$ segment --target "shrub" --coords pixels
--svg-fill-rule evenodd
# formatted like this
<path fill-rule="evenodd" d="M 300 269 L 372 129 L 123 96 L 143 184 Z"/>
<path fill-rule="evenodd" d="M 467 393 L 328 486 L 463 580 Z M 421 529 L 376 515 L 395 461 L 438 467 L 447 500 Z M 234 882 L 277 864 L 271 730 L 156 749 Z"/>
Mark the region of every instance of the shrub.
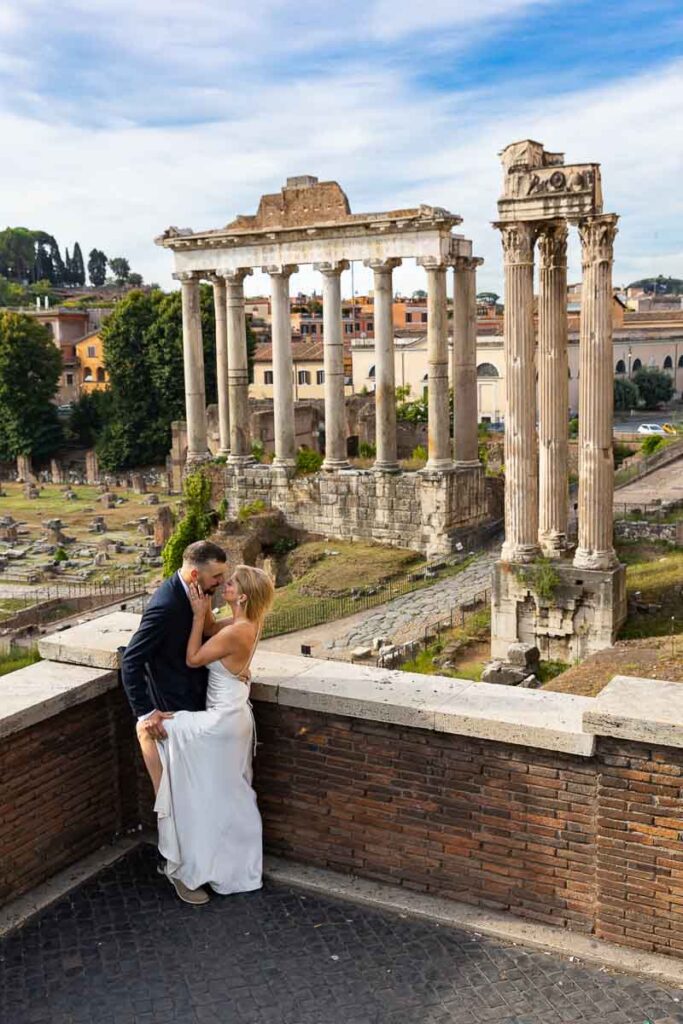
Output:
<path fill-rule="evenodd" d="M 560 577 L 548 559 L 540 559 L 530 565 L 516 568 L 515 573 L 518 580 L 536 594 L 541 602 L 547 603 L 551 601 L 560 582 Z"/>
<path fill-rule="evenodd" d="M 361 442 L 359 445 L 359 453 L 360 457 L 365 458 L 376 458 L 376 445 L 372 443 L 368 442 Z"/>
<path fill-rule="evenodd" d="M 164 547 L 162 554 L 164 576 L 169 577 L 182 566 L 182 555 L 187 545 L 196 541 L 206 539 L 210 532 L 212 523 L 209 508 L 211 496 L 211 482 L 200 470 L 187 476 L 184 483 L 185 514 L 177 524 L 173 533 Z"/>
<path fill-rule="evenodd" d="M 319 471 L 323 462 L 323 456 L 319 453 L 311 449 L 302 449 L 297 452 L 296 459 L 296 468 L 299 473 L 315 473 Z"/>
<path fill-rule="evenodd" d="M 641 451 L 644 455 L 648 456 L 653 454 L 663 446 L 665 442 L 665 438 L 660 435 L 651 435 L 646 437 L 645 437 L 641 443 Z"/>
<path fill-rule="evenodd" d="M 58 547 L 54 554 L 54 561 L 59 562 L 68 561 L 68 555 L 63 547 Z"/>
<path fill-rule="evenodd" d="M 579 430 L 579 422 L 578 417 L 572 417 L 569 422 L 569 438 L 577 438 Z"/>
<path fill-rule="evenodd" d="M 260 463 L 263 462 L 265 449 L 264 448 L 263 442 L 259 440 L 255 440 L 252 444 L 251 449 L 251 453 L 255 460 Z"/>
<path fill-rule="evenodd" d="M 252 517 L 266 511 L 267 509 L 266 503 L 261 499 L 257 499 L 252 502 L 245 504 L 239 508 L 237 517 L 240 523 L 246 523 Z"/>
<path fill-rule="evenodd" d="M 413 450 L 411 454 L 411 459 L 416 461 L 420 461 L 427 462 L 427 451 L 423 445 L 417 445 Z"/>
<path fill-rule="evenodd" d="M 227 517 L 228 505 L 228 501 L 224 496 L 219 503 L 216 510 L 219 520 L 225 520 Z"/>

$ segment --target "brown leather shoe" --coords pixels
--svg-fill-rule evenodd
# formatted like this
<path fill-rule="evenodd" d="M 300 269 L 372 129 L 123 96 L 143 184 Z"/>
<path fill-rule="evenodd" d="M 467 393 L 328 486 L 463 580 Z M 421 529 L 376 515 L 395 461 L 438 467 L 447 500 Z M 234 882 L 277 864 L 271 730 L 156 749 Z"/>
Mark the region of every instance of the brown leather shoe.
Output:
<path fill-rule="evenodd" d="M 194 890 L 189 889 L 183 882 L 177 879 L 170 878 L 169 880 L 174 887 L 177 895 L 184 902 L 196 906 L 207 905 L 210 901 L 210 897 L 204 888 L 200 887 Z"/>

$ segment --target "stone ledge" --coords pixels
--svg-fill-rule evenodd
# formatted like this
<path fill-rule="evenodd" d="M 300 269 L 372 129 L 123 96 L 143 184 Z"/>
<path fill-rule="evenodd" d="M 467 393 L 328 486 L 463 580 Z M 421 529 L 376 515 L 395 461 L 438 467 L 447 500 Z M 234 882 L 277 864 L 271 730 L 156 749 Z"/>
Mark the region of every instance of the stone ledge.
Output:
<path fill-rule="evenodd" d="M 594 734 L 652 744 L 675 747 L 683 747 L 683 684 L 655 679 L 623 676 L 615 676 L 593 701 L 583 717 L 584 731 Z"/>
<path fill-rule="evenodd" d="M 81 703 L 117 686 L 117 673 L 80 665 L 41 661 L 0 678 L 2 698 L 0 705 L 0 737 L 8 736 Z"/>
<path fill-rule="evenodd" d="M 594 738 L 583 730 L 582 715 L 592 704 L 594 699 L 531 690 L 519 691 L 506 687 L 436 676 L 430 676 L 302 657 L 260 649 L 254 658 L 252 695 L 254 700 L 370 720 L 590 756 L 594 748 Z M 138 614 L 117 612 L 46 638 L 40 645 L 41 654 L 56 661 L 109 669 L 117 665 L 116 647 L 126 643 L 139 623 Z"/>

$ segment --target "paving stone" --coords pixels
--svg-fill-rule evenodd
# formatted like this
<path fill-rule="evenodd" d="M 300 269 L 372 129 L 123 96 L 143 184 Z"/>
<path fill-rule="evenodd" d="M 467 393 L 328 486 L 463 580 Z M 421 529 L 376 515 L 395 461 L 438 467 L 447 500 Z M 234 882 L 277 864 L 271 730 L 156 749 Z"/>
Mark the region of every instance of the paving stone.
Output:
<path fill-rule="evenodd" d="M 543 953 L 500 943 L 466 932 L 311 895 L 267 882 L 259 893 L 213 898 L 208 908 L 193 908 L 179 902 L 168 884 L 156 874 L 156 852 L 146 847 L 137 849 L 32 920 L 0 945 L 0 1021 L 4 1024 L 266 1024 L 469 1024 L 643 1024 L 648 1018 L 657 1024 L 683 1024 L 682 991 L 611 973 Z"/>

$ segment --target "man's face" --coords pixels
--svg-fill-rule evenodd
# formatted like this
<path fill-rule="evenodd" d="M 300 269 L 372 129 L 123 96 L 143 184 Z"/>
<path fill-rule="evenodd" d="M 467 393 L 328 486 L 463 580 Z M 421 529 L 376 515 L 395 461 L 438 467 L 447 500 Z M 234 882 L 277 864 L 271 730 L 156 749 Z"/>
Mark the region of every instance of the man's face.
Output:
<path fill-rule="evenodd" d="M 213 595 L 224 581 L 227 570 L 227 564 L 217 561 L 211 561 L 199 567 L 193 567 L 192 572 L 192 577 L 193 581 L 198 583 L 202 590 L 206 594 Z"/>

